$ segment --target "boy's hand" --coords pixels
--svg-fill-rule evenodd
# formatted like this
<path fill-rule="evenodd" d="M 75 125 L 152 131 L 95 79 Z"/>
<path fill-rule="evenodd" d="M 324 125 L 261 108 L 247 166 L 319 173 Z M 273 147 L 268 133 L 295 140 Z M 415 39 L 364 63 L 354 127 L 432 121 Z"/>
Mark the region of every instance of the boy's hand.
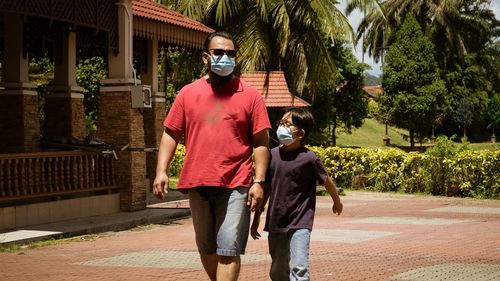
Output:
<path fill-rule="evenodd" d="M 340 202 L 336 203 L 335 202 L 332 208 L 333 213 L 339 215 L 342 213 L 343 209 L 343 204 Z"/>
<path fill-rule="evenodd" d="M 261 236 L 259 232 L 258 233 L 258 229 L 260 222 L 260 212 L 255 212 L 253 221 L 250 229 L 250 233 L 251 237 L 255 240 L 259 240 L 259 239 Z"/>

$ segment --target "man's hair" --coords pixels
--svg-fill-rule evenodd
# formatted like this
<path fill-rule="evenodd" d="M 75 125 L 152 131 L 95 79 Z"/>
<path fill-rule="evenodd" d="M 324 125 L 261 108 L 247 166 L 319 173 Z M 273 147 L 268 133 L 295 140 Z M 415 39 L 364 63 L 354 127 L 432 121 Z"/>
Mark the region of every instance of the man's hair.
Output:
<path fill-rule="evenodd" d="M 209 51 L 210 44 L 213 38 L 216 37 L 222 37 L 226 39 L 231 40 L 236 50 L 236 44 L 234 40 L 232 35 L 228 32 L 224 31 L 218 31 L 210 34 L 208 36 L 205 41 L 204 46 L 204 51 L 207 52 Z"/>
<path fill-rule="evenodd" d="M 291 112 L 291 118 L 294 125 L 300 129 L 304 130 L 305 133 L 303 138 L 300 143 L 304 143 L 304 142 L 310 134 L 314 126 L 314 118 L 312 114 L 309 110 L 302 108 L 296 107 L 292 107 L 287 109 L 285 113 Z"/>

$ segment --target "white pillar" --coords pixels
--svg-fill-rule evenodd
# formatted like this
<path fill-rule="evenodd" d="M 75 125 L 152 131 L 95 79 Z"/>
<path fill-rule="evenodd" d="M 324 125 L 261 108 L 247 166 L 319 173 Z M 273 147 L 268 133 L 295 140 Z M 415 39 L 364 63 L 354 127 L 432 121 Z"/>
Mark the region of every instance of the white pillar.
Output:
<path fill-rule="evenodd" d="M 127 78 L 127 82 L 133 78 L 132 53 L 133 32 L 132 25 L 133 17 L 131 9 L 132 5 L 130 0 L 120 0 L 116 2 L 118 14 L 118 38 L 119 47 L 117 56 L 113 52 L 109 52 L 108 56 L 109 68 L 109 78 L 122 80 Z"/>

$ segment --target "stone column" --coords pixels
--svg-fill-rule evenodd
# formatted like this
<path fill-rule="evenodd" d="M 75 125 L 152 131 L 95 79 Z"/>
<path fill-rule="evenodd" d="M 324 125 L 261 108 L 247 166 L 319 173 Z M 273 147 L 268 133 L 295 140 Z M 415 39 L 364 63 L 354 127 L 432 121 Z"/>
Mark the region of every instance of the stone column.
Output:
<path fill-rule="evenodd" d="M 147 57 L 147 62 L 145 62 L 147 66 L 147 72 L 141 74 L 141 81 L 146 85 L 151 85 L 152 93 L 152 107 L 144 110 L 144 121 L 145 143 L 147 148 L 158 148 L 163 130 L 163 120 L 165 116 L 165 93 L 158 91 L 158 40 L 148 40 Z M 154 179 L 156 166 L 157 157 L 157 153 L 147 153 L 147 175 L 151 183 Z"/>
<path fill-rule="evenodd" d="M 122 0 L 118 3 L 118 16 L 119 52 L 116 56 L 110 49 L 108 53 L 109 69 L 109 78 L 102 81 L 98 124 L 97 136 L 105 142 L 113 146 L 117 154 L 118 159 L 114 164 L 115 183 L 120 187 L 120 208 L 125 211 L 132 211 L 146 209 L 146 167 L 145 152 L 141 149 L 145 147 L 144 138 L 144 123 L 142 113 L 143 109 L 132 108 L 131 99 L 131 87 L 136 84 L 140 84 L 140 81 L 134 80 L 131 62 L 132 48 L 132 25 L 131 0 Z"/>
<path fill-rule="evenodd" d="M 38 98 L 36 90 L 36 84 L 29 82 L 28 73 L 28 57 L 23 51 L 23 33 L 24 24 L 22 15 L 5 13 L 3 18 L 4 22 L 4 50 L 2 67 L 3 83 L 4 90 L 0 90 L 0 134 L 2 137 L 2 144 L 0 147 L 0 152 L 29 152 L 39 150 L 40 134 L 38 107 Z"/>
<path fill-rule="evenodd" d="M 46 96 L 45 111 L 44 134 L 44 139 L 57 142 L 64 143 L 72 142 L 72 138 L 82 140 L 86 136 L 84 106 L 83 88 L 77 86 L 76 79 L 76 32 L 70 32 L 65 34 L 61 34 L 61 40 L 58 41 L 55 57 L 55 73 L 53 85 L 50 89 L 50 93 Z"/>

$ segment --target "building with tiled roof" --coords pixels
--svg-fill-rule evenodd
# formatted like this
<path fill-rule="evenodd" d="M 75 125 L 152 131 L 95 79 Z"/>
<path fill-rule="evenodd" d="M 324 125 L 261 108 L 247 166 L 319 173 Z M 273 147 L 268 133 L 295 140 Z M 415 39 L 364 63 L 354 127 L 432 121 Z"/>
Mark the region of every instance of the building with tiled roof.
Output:
<path fill-rule="evenodd" d="M 266 71 L 255 71 L 253 72 L 244 72 L 240 75 L 242 79 L 254 87 L 263 95 L 267 108 L 281 108 L 294 106 L 299 107 L 310 107 L 309 103 L 298 97 L 291 94 L 288 88 L 283 71 L 273 71 L 269 73 L 268 88 L 265 87 L 266 77 Z"/>
<path fill-rule="evenodd" d="M 142 210 L 151 202 L 147 193 L 151 186 L 147 177 L 154 177 L 155 155 L 150 151 L 159 146 L 166 104 L 165 93 L 158 88 L 158 53 L 163 47 L 202 50 L 207 37 L 214 30 L 169 9 L 151 0 L 31 0 L 0 0 L 0 40 L 2 77 L 0 83 L 0 133 L 2 140 L 0 153 L 0 228 L 10 229 L 43 223 L 59 221 L 63 218 L 77 218 Z M 107 62 L 107 77 L 99 82 L 99 115 L 95 135 L 90 135 L 86 122 L 84 100 L 87 96 L 76 80 L 77 60 L 101 55 Z M 44 90 L 44 101 L 40 103 L 37 85 L 28 72 L 31 58 L 47 58 L 54 63 L 53 80 Z M 34 208 L 44 216 L 28 217 L 23 210 Z M 41 124 L 39 117 L 40 111 L 45 117 Z M 100 146 L 93 143 L 94 138 L 99 138 Z"/>
<path fill-rule="evenodd" d="M 365 86 L 362 88 L 367 94 L 369 98 L 376 100 L 378 100 L 379 96 L 383 94 L 384 92 L 381 86 L 382 85 L 376 85 L 372 86 Z"/>
<path fill-rule="evenodd" d="M 283 71 L 273 71 L 269 73 L 268 87 L 266 87 L 266 71 L 255 71 L 253 72 L 241 72 L 241 78 L 260 92 L 264 99 L 273 129 L 272 129 L 270 145 L 272 148 L 279 144 L 274 132 L 276 129 L 278 122 L 281 118 L 285 109 L 292 106 L 299 107 L 309 107 L 312 105 L 300 98 L 291 94 L 288 88 Z"/>
<path fill-rule="evenodd" d="M 133 22 L 134 28 L 134 36 L 142 37 L 148 39 L 153 39 L 161 41 L 166 41 L 184 46 L 195 48 L 203 48 L 200 42 L 204 42 L 207 34 L 214 32 L 214 30 L 202 24 L 164 6 L 152 0 L 132 0 L 132 11 L 134 18 Z"/>

